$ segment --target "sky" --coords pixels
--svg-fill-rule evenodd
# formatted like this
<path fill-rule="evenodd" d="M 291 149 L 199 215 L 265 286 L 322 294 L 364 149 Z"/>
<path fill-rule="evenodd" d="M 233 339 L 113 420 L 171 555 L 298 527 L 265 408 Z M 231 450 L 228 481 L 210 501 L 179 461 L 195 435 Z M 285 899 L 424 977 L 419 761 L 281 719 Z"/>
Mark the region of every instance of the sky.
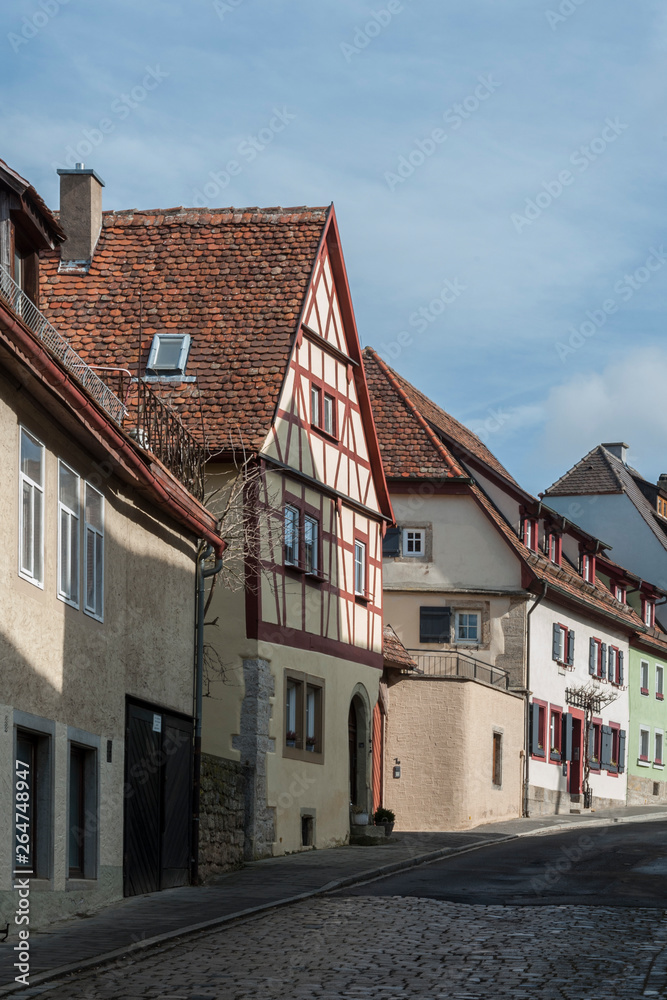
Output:
<path fill-rule="evenodd" d="M 103 178 L 106 209 L 335 204 L 360 336 L 405 377 L 477 433 L 527 490 L 542 492 L 598 442 L 623 440 L 630 445 L 630 461 L 650 480 L 667 470 L 667 347 L 663 332 L 667 288 L 665 59 L 667 54 L 667 14 L 660 0 L 375 0 L 14 0 L 0 9 L 1 158 L 30 180 L 52 208 L 58 208 L 57 168 L 83 161 Z"/>

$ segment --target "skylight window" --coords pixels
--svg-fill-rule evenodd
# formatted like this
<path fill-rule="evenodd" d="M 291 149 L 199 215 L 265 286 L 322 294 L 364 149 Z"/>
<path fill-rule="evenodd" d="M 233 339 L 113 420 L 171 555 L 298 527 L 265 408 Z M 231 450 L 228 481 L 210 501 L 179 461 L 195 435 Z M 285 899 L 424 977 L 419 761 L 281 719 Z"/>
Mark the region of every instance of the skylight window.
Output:
<path fill-rule="evenodd" d="M 156 334 L 153 339 L 146 368 L 147 373 L 156 376 L 171 377 L 184 375 L 189 353 L 191 341 L 191 335 L 169 334 Z"/>

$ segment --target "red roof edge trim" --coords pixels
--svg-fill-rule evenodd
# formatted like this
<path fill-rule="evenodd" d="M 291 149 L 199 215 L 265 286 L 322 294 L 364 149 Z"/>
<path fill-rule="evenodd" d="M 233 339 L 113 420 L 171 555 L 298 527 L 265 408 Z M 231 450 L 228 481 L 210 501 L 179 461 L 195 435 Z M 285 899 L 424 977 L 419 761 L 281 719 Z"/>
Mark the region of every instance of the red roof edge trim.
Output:
<path fill-rule="evenodd" d="M 214 529 L 215 520 L 203 506 L 198 512 L 199 503 L 167 472 L 157 476 L 138 453 L 135 446 L 120 428 L 116 427 L 99 409 L 83 388 L 79 388 L 51 356 L 15 318 L 0 303 L 0 319 L 11 331 L 16 340 L 16 344 L 8 343 L 13 347 L 18 346 L 32 361 L 36 373 L 44 382 L 57 390 L 83 423 L 110 446 L 122 458 L 130 472 L 152 492 L 156 503 L 178 522 L 194 534 L 205 539 L 213 546 L 217 558 L 221 557 L 227 544 Z"/>
<path fill-rule="evenodd" d="M 422 415 L 417 407 L 409 398 L 398 381 L 394 377 L 390 369 L 373 348 L 369 347 L 367 349 L 373 356 L 389 383 L 399 395 L 407 407 L 416 418 L 426 432 L 437 451 L 446 464 L 458 478 L 470 481 L 470 478 L 453 459 L 428 422 Z"/>

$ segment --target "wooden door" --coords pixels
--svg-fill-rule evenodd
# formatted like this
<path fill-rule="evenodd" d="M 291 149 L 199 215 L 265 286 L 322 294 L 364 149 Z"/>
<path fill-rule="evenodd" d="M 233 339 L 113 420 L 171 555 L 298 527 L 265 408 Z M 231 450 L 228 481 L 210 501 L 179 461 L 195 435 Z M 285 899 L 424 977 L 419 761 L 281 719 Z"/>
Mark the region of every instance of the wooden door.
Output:
<path fill-rule="evenodd" d="M 353 806 L 357 804 L 357 716 L 354 704 L 350 704 L 348 721 L 349 767 L 350 802 Z"/>

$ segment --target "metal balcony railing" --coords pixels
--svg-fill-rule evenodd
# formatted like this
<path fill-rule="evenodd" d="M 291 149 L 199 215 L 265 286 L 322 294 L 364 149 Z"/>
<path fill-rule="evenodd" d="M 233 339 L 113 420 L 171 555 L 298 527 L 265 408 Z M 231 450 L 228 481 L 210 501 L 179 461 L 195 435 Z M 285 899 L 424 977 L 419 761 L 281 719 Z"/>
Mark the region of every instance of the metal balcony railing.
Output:
<path fill-rule="evenodd" d="M 419 671 L 425 676 L 441 677 L 445 676 L 471 678 L 507 690 L 509 686 L 509 672 L 495 666 L 485 663 L 467 655 L 455 651 L 447 652 L 427 652 L 416 649 L 408 649 L 409 654 L 417 664 Z"/>
<path fill-rule="evenodd" d="M 89 393 L 92 397 L 117 424 L 121 425 L 127 409 L 121 401 L 112 391 L 79 356 L 70 346 L 64 337 L 56 330 L 4 268 L 0 267 L 0 298 L 5 301 L 19 318 Z"/>

